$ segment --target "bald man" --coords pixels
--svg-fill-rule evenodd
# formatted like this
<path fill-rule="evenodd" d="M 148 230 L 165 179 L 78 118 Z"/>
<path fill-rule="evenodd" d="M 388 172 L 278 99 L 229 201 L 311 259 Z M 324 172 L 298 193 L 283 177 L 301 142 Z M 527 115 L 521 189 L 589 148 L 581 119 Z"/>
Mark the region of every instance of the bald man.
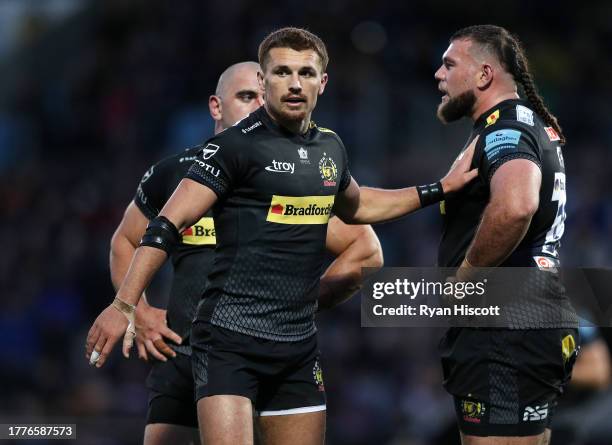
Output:
<path fill-rule="evenodd" d="M 207 272 L 211 269 L 216 241 L 212 214 L 209 212 L 195 224 L 181 233 L 181 241 L 171 257 L 174 273 L 170 298 L 167 311 L 151 307 L 142 297 L 135 312 L 136 340 L 139 358 L 146 360 L 153 357 L 153 365 L 146 383 L 150 391 L 148 414 L 144 440 L 145 445 L 199 443 L 197 410 L 194 398 L 194 385 L 191 368 L 191 349 L 189 342 L 191 323 L 201 296 L 208 283 Z M 203 147 L 199 146 L 162 160 L 150 168 L 143 176 L 133 200 L 128 206 L 111 242 L 110 262 L 113 285 L 118 290 L 126 274 L 133 255 L 151 219 L 155 218 Z M 382 267 L 382 252 L 378 239 L 370 226 L 347 226 L 334 216 L 328 224 L 326 248 L 336 258 L 322 276 L 319 308 L 329 308 L 347 299 L 359 289 L 362 279 L 361 267 Z M 257 81 L 258 63 L 244 62 L 229 66 L 220 77 L 215 94 L 209 97 L 209 111 L 215 122 L 215 135 L 244 118 L 263 104 L 263 97 Z"/>

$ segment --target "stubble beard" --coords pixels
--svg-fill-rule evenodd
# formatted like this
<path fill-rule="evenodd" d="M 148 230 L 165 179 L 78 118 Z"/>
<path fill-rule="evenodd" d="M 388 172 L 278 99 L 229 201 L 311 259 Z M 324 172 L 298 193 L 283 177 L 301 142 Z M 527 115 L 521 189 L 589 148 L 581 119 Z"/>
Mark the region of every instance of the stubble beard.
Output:
<path fill-rule="evenodd" d="M 464 117 L 471 117 L 476 101 L 476 97 L 473 90 L 468 90 L 451 99 L 440 104 L 437 111 L 437 116 L 444 124 L 456 121 Z"/>
<path fill-rule="evenodd" d="M 270 112 L 280 125 L 292 131 L 296 132 L 300 130 L 304 121 L 308 116 L 307 110 L 300 110 L 300 112 L 287 112 L 281 108 L 270 106 L 269 110 Z"/>

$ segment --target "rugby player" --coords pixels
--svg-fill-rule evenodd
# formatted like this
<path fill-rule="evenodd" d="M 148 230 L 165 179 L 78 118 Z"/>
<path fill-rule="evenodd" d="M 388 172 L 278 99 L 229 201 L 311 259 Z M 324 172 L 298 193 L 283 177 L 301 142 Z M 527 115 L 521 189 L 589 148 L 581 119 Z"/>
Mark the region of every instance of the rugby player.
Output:
<path fill-rule="evenodd" d="M 478 137 L 471 167 L 478 169 L 478 178 L 460 191 L 448 196 L 440 207 L 444 217 L 444 229 L 439 248 L 438 265 L 442 267 L 458 267 L 457 278 L 464 280 L 473 278 L 474 267 L 558 267 L 560 240 L 564 230 L 566 194 L 562 149 L 565 139 L 557 120 L 548 110 L 537 90 L 528 68 L 527 59 L 519 41 L 502 27 L 481 24 L 456 31 L 434 77 L 443 96 L 437 112 L 439 119 L 445 123 L 468 117 L 474 122 L 468 144 Z M 533 286 L 528 303 L 513 322 L 516 329 L 485 329 L 451 328 L 440 343 L 445 387 L 454 397 L 456 411 L 463 444 L 547 444 L 550 437 L 549 425 L 557 397 L 569 379 L 576 354 L 578 321 L 556 273 L 547 272 Z M 518 85 L 522 87 L 525 99 L 519 98 Z"/>
<path fill-rule="evenodd" d="M 159 215 L 149 225 L 113 304 L 101 313 L 88 335 L 87 354 L 98 353 L 96 366 L 101 367 L 114 344 L 124 333 L 124 354 L 132 344 L 129 320 L 133 318 L 133 309 L 156 270 L 161 266 L 177 241 L 181 232 L 213 207 L 217 241 L 215 260 L 203 301 L 198 310 L 191 335 L 192 355 L 201 439 L 206 444 L 252 444 L 252 405 L 260 412 L 260 427 L 265 444 L 320 444 L 324 442 L 326 402 L 314 320 L 319 292 L 319 279 L 325 243 L 326 226 L 332 212 L 348 224 L 366 224 L 393 220 L 444 198 L 444 194 L 458 190 L 475 177 L 476 171 L 468 171 L 472 150 L 455 162 L 443 180 L 429 185 L 393 190 L 360 187 L 349 173 L 347 155 L 340 138 L 333 132 L 315 125 L 310 116 L 327 83 L 327 53 L 324 43 L 311 32 L 295 28 L 283 28 L 267 36 L 258 48 L 262 73 L 257 75 L 265 96 L 265 104 L 238 124 L 210 139 Z"/>
<path fill-rule="evenodd" d="M 136 342 L 139 357 L 147 361 L 149 354 L 155 359 L 146 384 L 150 390 L 149 406 L 144 437 L 145 445 L 172 443 L 199 443 L 189 340 L 191 325 L 199 300 L 208 283 L 206 271 L 211 269 L 214 254 L 215 232 L 211 212 L 183 232 L 178 246 L 171 256 L 174 272 L 170 297 L 167 311 L 150 306 L 143 295 L 138 304 L 135 316 Z M 202 147 L 195 147 L 158 162 L 144 174 L 132 201 L 128 206 L 111 242 L 110 262 L 113 285 L 118 290 L 126 274 L 129 264 L 149 221 L 155 218 L 191 165 Z M 379 241 L 371 227 L 366 225 L 349 226 L 333 216 L 328 223 L 326 244 L 327 250 L 336 257 L 323 276 L 321 282 L 325 289 L 320 306 L 329 307 L 339 303 L 360 287 L 362 267 L 382 267 L 382 252 Z M 257 80 L 258 64 L 254 62 L 242 62 L 228 67 L 220 77 L 215 94 L 209 98 L 210 113 L 215 122 L 215 135 L 219 133 L 245 117 L 263 104 L 263 96 Z M 166 343 L 164 337 L 175 343 Z"/>

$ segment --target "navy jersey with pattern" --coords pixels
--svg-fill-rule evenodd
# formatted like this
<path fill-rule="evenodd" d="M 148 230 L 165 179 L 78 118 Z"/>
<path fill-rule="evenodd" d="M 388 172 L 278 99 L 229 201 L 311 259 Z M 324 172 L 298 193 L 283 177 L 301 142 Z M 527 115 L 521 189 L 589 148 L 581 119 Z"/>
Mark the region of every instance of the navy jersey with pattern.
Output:
<path fill-rule="evenodd" d="M 312 124 L 304 135 L 295 135 L 276 124 L 262 107 L 237 124 L 209 140 L 186 176 L 214 190 L 218 197 L 213 213 L 217 230 L 217 250 L 208 288 L 197 318 L 243 334 L 279 341 L 297 341 L 315 334 L 314 318 L 324 258 L 327 223 L 330 218 L 336 194 L 348 187 L 351 179 L 344 145 L 336 134 Z"/>
<path fill-rule="evenodd" d="M 181 352 L 188 352 L 189 337 L 196 308 L 208 283 L 207 276 L 212 266 L 216 241 L 212 212 L 210 212 L 181 234 L 181 242 L 170 256 L 174 272 L 167 310 L 168 326 L 182 337 L 182 346 L 176 349 Z M 162 160 L 154 165 L 143 175 L 134 198 L 134 202 L 146 217 L 150 220 L 156 217 L 188 170 L 202 148 L 197 146 Z"/>
<path fill-rule="evenodd" d="M 490 180 L 501 165 L 514 159 L 527 159 L 537 165 L 541 172 L 541 183 L 538 208 L 523 239 L 500 267 L 533 267 L 548 268 L 560 266 L 559 254 L 560 240 L 564 230 L 566 194 L 565 167 L 558 134 L 541 119 L 530 107 L 528 102 L 521 100 L 505 100 L 481 115 L 476 121 L 466 147 L 479 135 L 471 167 L 478 169 L 479 176 L 462 190 L 447 197 L 439 206 L 444 218 L 444 226 L 438 254 L 438 265 L 442 267 L 456 267 L 460 265 L 473 239 L 490 197 Z M 578 320 L 557 274 L 549 272 L 534 275 L 515 289 L 516 299 L 527 302 L 523 307 L 506 307 L 514 321 L 513 326 L 519 329 L 577 327 Z"/>
<path fill-rule="evenodd" d="M 559 258 L 560 240 L 564 230 L 566 194 L 565 189 L 565 168 L 559 138 L 552 128 L 547 126 L 536 113 L 531 110 L 529 103 L 521 100 L 506 100 L 486 112 L 476 120 L 466 148 L 475 137 L 479 136 L 471 168 L 478 168 L 479 177 L 460 191 L 447 197 L 441 205 L 441 211 L 444 217 L 444 228 L 439 250 L 438 265 L 444 267 L 459 267 L 474 236 L 484 210 L 489 200 L 491 178 L 499 167 L 510 160 L 520 158 L 531 160 L 540 168 L 542 175 L 538 209 L 534 215 L 525 237 L 502 266 L 536 266 L 534 257 L 545 256 L 555 260 Z"/>

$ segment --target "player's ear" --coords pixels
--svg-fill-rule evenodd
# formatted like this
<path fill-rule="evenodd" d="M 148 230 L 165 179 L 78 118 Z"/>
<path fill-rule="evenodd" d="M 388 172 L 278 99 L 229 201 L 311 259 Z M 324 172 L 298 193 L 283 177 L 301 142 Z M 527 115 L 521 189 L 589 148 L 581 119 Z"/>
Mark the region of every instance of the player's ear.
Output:
<path fill-rule="evenodd" d="M 262 91 L 265 91 L 265 85 L 263 73 L 262 71 L 257 71 L 257 78 L 259 86 Z"/>
<path fill-rule="evenodd" d="M 209 111 L 212 118 L 216 121 L 221 121 L 222 117 L 222 110 L 221 97 L 214 95 L 209 96 Z"/>
<path fill-rule="evenodd" d="M 490 64 L 486 64 L 481 65 L 480 69 L 477 74 L 476 86 L 481 90 L 487 89 L 493 80 L 494 72 L 493 68 Z"/>
<path fill-rule="evenodd" d="M 325 87 L 328 81 L 328 75 L 327 73 L 323 73 L 323 74 L 321 77 L 321 85 L 320 83 L 318 94 L 321 95 L 323 94 Z"/>

